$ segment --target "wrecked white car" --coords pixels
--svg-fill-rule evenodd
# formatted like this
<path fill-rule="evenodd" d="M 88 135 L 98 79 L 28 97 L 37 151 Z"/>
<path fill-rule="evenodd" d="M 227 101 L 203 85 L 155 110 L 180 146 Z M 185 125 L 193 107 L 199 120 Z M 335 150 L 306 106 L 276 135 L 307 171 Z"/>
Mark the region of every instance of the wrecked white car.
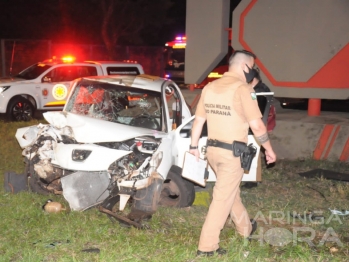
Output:
<path fill-rule="evenodd" d="M 194 183 L 181 177 L 184 155 L 190 145 L 190 132 L 194 117 L 191 113 L 178 86 L 170 80 L 146 75 L 137 76 L 89 77 L 78 79 L 73 82 L 68 100 L 62 112 L 48 112 L 43 114 L 48 124 L 17 129 L 16 137 L 23 150 L 30 187 L 33 192 L 63 194 L 71 209 L 79 211 L 98 205 L 100 210 L 122 222 L 139 227 L 142 219 L 154 213 L 159 205 L 182 207 L 191 206 L 195 197 Z M 256 158 L 245 181 L 255 181 L 257 166 Z M 123 211 L 129 199 L 132 204 L 131 212 L 126 216 L 122 216 L 118 211 Z M 207 129 L 204 128 L 199 144 L 200 149 L 206 145 Z M 209 181 L 215 181 L 215 175 L 209 167 Z M 260 150 L 255 142 L 251 134 L 249 138 Z"/>
<path fill-rule="evenodd" d="M 138 76 L 92 77 L 77 80 L 73 83 L 71 93 L 62 112 L 48 112 L 43 115 L 49 124 L 17 129 L 16 137 L 23 151 L 26 163 L 26 172 L 30 175 L 29 182 L 30 187 L 34 192 L 62 194 L 68 202 L 72 210 L 83 210 L 101 203 L 101 207 L 110 210 L 118 203 L 118 210 L 123 210 L 128 200 L 132 198 L 134 211 L 139 215 L 140 211 L 148 215 L 155 212 L 158 204 L 181 207 L 190 206 L 196 197 L 193 183 L 181 177 L 180 168 L 174 165 L 177 153 L 174 149 L 175 127 L 191 117 L 191 113 L 178 87 L 172 81 L 144 75 Z"/>

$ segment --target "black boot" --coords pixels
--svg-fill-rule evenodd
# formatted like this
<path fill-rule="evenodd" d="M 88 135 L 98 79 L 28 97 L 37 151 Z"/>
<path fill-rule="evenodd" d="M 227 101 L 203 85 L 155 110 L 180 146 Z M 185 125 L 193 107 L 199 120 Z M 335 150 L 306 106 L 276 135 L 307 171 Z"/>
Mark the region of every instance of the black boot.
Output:
<path fill-rule="evenodd" d="M 213 251 L 206 252 L 198 250 L 197 251 L 197 256 L 207 256 L 205 257 L 213 256 L 215 252 L 218 255 L 224 255 L 228 252 L 224 249 L 218 248 L 217 250 Z"/>
<path fill-rule="evenodd" d="M 252 228 L 250 235 L 246 238 L 251 241 L 252 238 L 251 237 L 257 229 L 257 223 L 254 219 L 250 219 Z"/>

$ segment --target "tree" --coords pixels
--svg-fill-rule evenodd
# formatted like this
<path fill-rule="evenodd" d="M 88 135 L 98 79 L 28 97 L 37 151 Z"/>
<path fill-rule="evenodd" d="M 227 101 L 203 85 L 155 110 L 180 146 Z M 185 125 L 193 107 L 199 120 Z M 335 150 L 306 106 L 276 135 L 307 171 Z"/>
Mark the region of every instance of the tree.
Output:
<path fill-rule="evenodd" d="M 172 5 L 172 0 L 101 0 L 101 6 L 103 14 L 103 19 L 101 32 L 103 41 L 109 53 L 111 59 L 115 59 L 116 56 L 115 51 L 115 46 L 119 44 L 135 45 L 144 44 L 144 40 L 147 36 L 143 32 L 157 32 L 165 25 L 172 22 L 173 20 L 167 16 L 167 11 Z"/>
<path fill-rule="evenodd" d="M 89 44 L 94 43 L 99 44 L 104 43 L 110 54 L 110 58 L 115 58 L 114 47 L 118 45 L 162 45 L 170 39 L 172 29 L 170 25 L 176 20 L 176 15 L 173 15 L 173 11 L 178 9 L 178 2 L 183 9 L 185 0 L 52 0 L 48 1 L 36 0 L 0 0 L 0 38 L 25 39 L 44 39 L 67 43 L 84 43 Z M 184 19 L 181 15 L 181 19 L 177 19 L 177 24 Z"/>

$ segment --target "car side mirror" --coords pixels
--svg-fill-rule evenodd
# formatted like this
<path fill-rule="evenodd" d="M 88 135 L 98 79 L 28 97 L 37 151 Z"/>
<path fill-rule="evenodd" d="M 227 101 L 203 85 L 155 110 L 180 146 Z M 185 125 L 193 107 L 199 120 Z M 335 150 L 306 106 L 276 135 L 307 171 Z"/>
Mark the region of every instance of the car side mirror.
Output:
<path fill-rule="evenodd" d="M 52 78 L 47 76 L 43 77 L 42 81 L 43 83 L 48 82 L 52 82 Z"/>
<path fill-rule="evenodd" d="M 189 129 L 182 129 L 180 132 L 180 136 L 183 138 L 190 138 L 191 136 L 191 129 L 187 130 Z"/>

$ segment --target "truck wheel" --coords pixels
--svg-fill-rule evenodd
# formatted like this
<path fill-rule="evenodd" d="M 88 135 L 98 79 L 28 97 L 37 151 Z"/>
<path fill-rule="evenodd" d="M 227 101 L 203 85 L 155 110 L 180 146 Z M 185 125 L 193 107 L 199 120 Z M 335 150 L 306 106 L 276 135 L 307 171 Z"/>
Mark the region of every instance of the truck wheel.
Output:
<path fill-rule="evenodd" d="M 7 117 L 9 121 L 28 121 L 32 119 L 34 111 L 34 108 L 30 101 L 22 97 L 15 97 L 10 103 L 8 107 L 7 113 Z"/>
<path fill-rule="evenodd" d="M 178 207 L 187 207 L 192 205 L 195 199 L 195 193 L 194 184 L 187 180 L 182 178 L 181 173 L 181 168 L 173 166 L 170 170 L 166 179 L 163 184 L 161 193 L 160 198 L 159 205 L 163 206 Z"/>

